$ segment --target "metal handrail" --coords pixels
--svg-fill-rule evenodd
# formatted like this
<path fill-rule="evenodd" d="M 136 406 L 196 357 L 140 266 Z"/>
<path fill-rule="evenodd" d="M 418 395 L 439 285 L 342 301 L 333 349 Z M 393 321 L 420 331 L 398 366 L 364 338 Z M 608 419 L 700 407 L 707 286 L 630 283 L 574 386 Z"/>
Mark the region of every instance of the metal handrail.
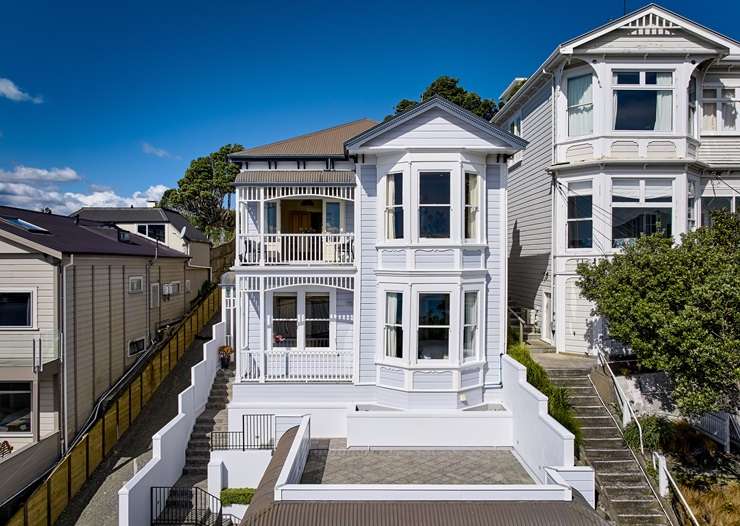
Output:
<path fill-rule="evenodd" d="M 623 417 L 622 425 L 625 426 L 629 423 L 630 419 L 634 419 L 638 430 L 640 447 L 640 451 L 644 456 L 644 447 L 642 426 L 641 425 L 625 394 L 619 385 L 606 357 L 604 351 L 599 351 L 598 356 L 599 361 L 602 365 L 602 369 L 606 370 L 612 382 L 614 389 L 621 404 Z M 625 422 L 625 409 L 626 407 L 628 419 Z"/>
<path fill-rule="evenodd" d="M 653 452 L 652 459 L 654 469 L 659 472 L 659 478 L 661 470 L 666 476 L 666 478 L 673 487 L 673 489 L 679 498 L 680 502 L 689 516 L 692 522 L 696 526 L 700 526 L 700 525 L 689 505 L 671 474 L 665 462 L 665 457 L 661 463 L 660 456 L 657 452 Z"/>
<path fill-rule="evenodd" d="M 516 318 L 519 324 L 519 343 L 523 343 L 524 339 L 524 327 L 526 323 L 523 318 L 522 318 L 509 306 L 507 306 L 507 310 Z"/>

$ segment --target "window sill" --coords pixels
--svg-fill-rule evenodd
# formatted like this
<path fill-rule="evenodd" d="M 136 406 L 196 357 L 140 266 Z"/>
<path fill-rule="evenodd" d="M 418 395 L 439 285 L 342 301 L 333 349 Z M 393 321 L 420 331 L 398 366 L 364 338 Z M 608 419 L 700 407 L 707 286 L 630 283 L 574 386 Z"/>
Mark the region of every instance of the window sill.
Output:
<path fill-rule="evenodd" d="M 35 332 L 39 331 L 38 327 L 21 327 L 23 326 L 18 327 L 14 326 L 10 327 L 0 326 L 0 332 L 21 332 L 25 333 L 30 332 Z"/>
<path fill-rule="evenodd" d="M 701 140 L 701 137 L 736 137 L 740 138 L 740 131 L 702 131 L 699 140 Z"/>
<path fill-rule="evenodd" d="M 482 367 L 485 365 L 485 361 L 473 361 L 457 364 L 453 364 L 448 360 L 424 360 L 409 364 L 408 362 L 381 360 L 376 362 L 376 366 L 385 366 L 398 368 L 406 370 L 426 370 L 433 369 L 448 370 L 469 369 L 478 367 Z"/>

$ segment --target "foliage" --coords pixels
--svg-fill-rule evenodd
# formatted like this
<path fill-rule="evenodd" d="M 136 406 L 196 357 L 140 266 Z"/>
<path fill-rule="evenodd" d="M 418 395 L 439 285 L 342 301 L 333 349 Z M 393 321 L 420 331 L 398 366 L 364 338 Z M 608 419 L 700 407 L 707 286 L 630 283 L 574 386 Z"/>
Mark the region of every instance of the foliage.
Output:
<path fill-rule="evenodd" d="M 668 445 L 672 443 L 674 430 L 674 426 L 672 422 L 663 417 L 650 415 L 651 416 L 640 417 L 639 421 L 642 428 L 643 436 L 643 444 L 646 449 L 653 451 L 665 451 Z M 636 424 L 633 420 L 624 428 L 624 437 L 626 441 L 633 450 L 639 450 L 639 431 Z"/>
<path fill-rule="evenodd" d="M 499 108 L 493 99 L 486 99 L 482 98 L 476 93 L 465 89 L 459 85 L 459 79 L 448 76 L 440 76 L 431 83 L 424 91 L 421 95 L 420 101 L 403 99 L 396 105 L 394 114 L 385 118 L 386 120 L 405 112 L 436 95 L 440 95 L 449 101 L 475 114 L 484 119 L 490 120 Z"/>
<path fill-rule="evenodd" d="M 717 485 L 706 491 L 688 487 L 682 487 L 681 491 L 700 524 L 711 526 L 737 526 L 740 515 L 740 484 L 734 483 L 726 485 Z"/>
<path fill-rule="evenodd" d="M 607 318 L 610 337 L 627 345 L 636 355 L 641 365 L 650 369 L 666 371 L 674 387 L 672 396 L 682 414 L 689 416 L 738 407 L 740 398 L 740 218 L 725 211 L 719 211 L 712 216 L 713 226 L 698 229 L 682 236 L 681 243 L 675 245 L 671 239 L 657 234 L 640 238 L 611 259 L 579 264 L 580 285 L 583 296 L 595 304 L 595 314 Z"/>
<path fill-rule="evenodd" d="M 255 488 L 225 488 L 221 490 L 220 499 L 223 506 L 226 506 L 234 504 L 239 504 L 246 505 L 250 504 L 255 492 Z"/>
<path fill-rule="evenodd" d="M 210 237 L 224 229 L 233 230 L 234 224 L 234 215 L 227 202 L 226 207 L 224 201 L 233 191 L 233 183 L 239 171 L 238 166 L 228 161 L 228 154 L 244 149 L 242 145 L 235 144 L 227 144 L 209 155 L 195 159 L 191 162 L 184 175 L 178 182 L 179 187 L 165 191 L 160 201 L 160 206 L 174 209 L 182 213 Z"/>
<path fill-rule="evenodd" d="M 525 344 L 518 343 L 508 348 L 507 354 L 527 368 L 527 382 L 548 397 L 548 413 L 575 436 L 575 450 L 578 455 L 582 442 L 582 432 L 580 426 L 570 402 L 567 388 L 559 387 L 552 384 L 544 368 L 533 360 Z"/>

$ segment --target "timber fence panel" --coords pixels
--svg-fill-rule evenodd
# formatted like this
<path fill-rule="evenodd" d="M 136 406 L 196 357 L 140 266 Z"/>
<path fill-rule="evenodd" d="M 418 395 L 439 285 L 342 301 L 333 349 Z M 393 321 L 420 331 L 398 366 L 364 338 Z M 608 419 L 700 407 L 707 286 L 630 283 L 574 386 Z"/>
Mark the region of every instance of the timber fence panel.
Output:
<path fill-rule="evenodd" d="M 163 380 L 168 374 L 170 370 L 169 356 L 169 352 L 166 346 L 161 352 L 160 350 L 161 370 L 160 375 Z"/>
<path fill-rule="evenodd" d="M 29 526 L 48 526 L 48 487 L 46 481 L 42 485 L 37 488 L 28 500 L 26 504 L 26 521 Z"/>
<path fill-rule="evenodd" d="M 87 436 L 79 442 L 71 451 L 69 456 L 70 462 L 70 498 L 77 494 L 87 478 Z"/>
<path fill-rule="evenodd" d="M 6 525 L 7 526 L 25 526 L 25 508 L 22 507 L 16 512 Z"/>
<path fill-rule="evenodd" d="M 117 401 L 118 407 L 118 437 L 120 438 L 128 428 L 130 424 L 130 387 L 127 387 L 123 393 L 122 392 Z"/>
<path fill-rule="evenodd" d="M 117 424 L 117 408 L 115 404 L 105 413 L 103 420 L 103 448 L 104 456 L 107 456 L 116 442 L 118 437 Z"/>
<path fill-rule="evenodd" d="M 95 425 L 90 430 L 87 437 L 87 442 L 88 444 L 87 451 L 88 460 L 87 473 L 88 478 L 103 460 L 103 420 L 99 418 Z"/>
<path fill-rule="evenodd" d="M 152 375 L 153 377 L 152 368 L 152 363 L 150 362 L 144 369 L 141 376 L 142 382 L 142 407 L 148 402 L 151 397 L 152 393 Z"/>
<path fill-rule="evenodd" d="M 70 464 L 69 457 L 65 457 L 56 468 L 49 478 L 49 496 L 50 520 L 52 524 L 56 521 L 66 507 L 69 501 L 69 494 L 70 490 L 69 483 L 69 466 Z"/>
<path fill-rule="evenodd" d="M 141 410 L 141 376 L 137 376 L 132 382 L 130 388 L 131 397 L 130 412 L 131 415 L 130 418 L 132 425 L 135 420 L 139 414 Z"/>

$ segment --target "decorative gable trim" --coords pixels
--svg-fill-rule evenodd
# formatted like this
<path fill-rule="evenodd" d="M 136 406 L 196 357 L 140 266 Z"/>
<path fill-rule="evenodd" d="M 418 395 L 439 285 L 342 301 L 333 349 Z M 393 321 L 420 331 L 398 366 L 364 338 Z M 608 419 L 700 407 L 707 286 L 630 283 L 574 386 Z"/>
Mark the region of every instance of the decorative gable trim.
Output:
<path fill-rule="evenodd" d="M 440 109 L 457 117 L 481 131 L 494 137 L 505 143 L 507 147 L 517 150 L 524 148 L 529 143 L 523 139 L 508 132 L 468 111 L 440 96 L 437 95 L 408 111 L 380 124 L 345 142 L 345 148 L 351 153 L 355 152 L 363 146 L 363 144 L 398 126 L 434 108 Z"/>

